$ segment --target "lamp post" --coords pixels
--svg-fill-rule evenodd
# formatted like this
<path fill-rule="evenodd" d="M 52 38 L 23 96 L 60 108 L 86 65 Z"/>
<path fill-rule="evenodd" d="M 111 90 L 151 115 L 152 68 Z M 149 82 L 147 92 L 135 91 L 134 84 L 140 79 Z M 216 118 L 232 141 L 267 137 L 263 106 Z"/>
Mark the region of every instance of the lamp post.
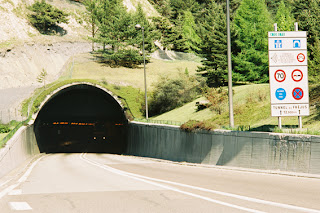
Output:
<path fill-rule="evenodd" d="M 234 128 L 234 120 L 233 103 L 233 99 L 232 80 L 232 71 L 231 52 L 231 45 L 230 26 L 230 13 L 229 4 L 229 0 L 226 0 L 227 8 L 226 22 L 227 26 L 227 46 L 228 64 L 228 84 L 229 102 L 229 113 L 230 127 Z"/>
<path fill-rule="evenodd" d="M 144 68 L 144 78 L 145 94 L 145 99 L 146 115 L 146 119 L 148 119 L 148 108 L 147 93 L 147 89 L 146 74 L 145 59 L 145 54 L 144 39 L 144 26 L 143 28 L 140 24 L 136 24 L 138 25 L 135 25 L 135 28 L 139 30 L 141 29 L 142 30 L 143 44 L 143 52 Z"/>

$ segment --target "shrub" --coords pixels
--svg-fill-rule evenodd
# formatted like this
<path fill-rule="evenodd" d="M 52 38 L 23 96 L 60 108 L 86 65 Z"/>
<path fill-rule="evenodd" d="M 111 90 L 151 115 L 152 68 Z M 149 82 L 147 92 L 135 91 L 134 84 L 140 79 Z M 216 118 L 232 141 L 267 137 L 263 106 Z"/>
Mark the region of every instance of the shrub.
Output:
<path fill-rule="evenodd" d="M 116 51 L 116 52 L 112 50 L 105 52 L 102 55 L 102 59 L 104 63 L 108 64 L 112 67 L 116 67 L 121 66 L 132 68 L 136 67 L 141 64 L 143 63 L 143 56 L 141 56 L 138 50 L 128 49 L 123 49 Z M 150 59 L 146 58 L 146 63 L 150 61 L 148 60 Z"/>
<path fill-rule="evenodd" d="M 159 82 L 155 86 L 154 91 L 153 91 L 149 100 L 149 110 L 150 116 L 158 115 L 176 108 L 195 99 L 199 93 L 200 82 L 194 77 L 190 77 L 180 74 L 179 78 L 173 79 L 169 79 L 166 77 L 162 77 Z M 142 109 L 145 107 L 143 105 Z"/>
<path fill-rule="evenodd" d="M 180 130 L 181 129 L 185 131 L 190 132 L 198 130 L 205 130 L 210 131 L 215 129 L 219 126 L 216 124 L 208 121 L 202 122 L 204 121 L 199 121 L 191 120 L 187 122 L 180 126 Z"/>
<path fill-rule="evenodd" d="M 0 133 L 7 133 L 11 131 L 9 127 L 5 125 L 0 125 Z"/>
<path fill-rule="evenodd" d="M 211 105 L 210 108 L 211 109 L 221 115 L 225 107 L 225 105 L 228 99 L 228 91 L 220 87 L 221 88 L 209 88 L 205 94 L 206 99 L 207 98 Z"/>

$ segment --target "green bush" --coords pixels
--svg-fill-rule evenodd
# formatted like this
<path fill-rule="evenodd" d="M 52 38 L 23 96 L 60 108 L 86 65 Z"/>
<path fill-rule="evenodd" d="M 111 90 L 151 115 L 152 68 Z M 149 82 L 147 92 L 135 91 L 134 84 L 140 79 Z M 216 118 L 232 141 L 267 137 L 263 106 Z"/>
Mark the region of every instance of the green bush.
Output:
<path fill-rule="evenodd" d="M 143 56 L 141 55 L 140 54 L 138 50 L 128 49 L 121 49 L 116 52 L 112 51 L 107 51 L 102 54 L 102 59 L 104 63 L 108 64 L 112 67 L 116 67 L 120 66 L 132 68 L 136 67 L 141 64 L 143 63 Z M 149 62 L 149 58 L 146 58 L 146 63 Z"/>
<path fill-rule="evenodd" d="M 150 116 L 158 115 L 176 108 L 195 99 L 199 95 L 200 91 L 200 86 L 201 82 L 194 77 L 190 77 L 180 74 L 179 78 L 173 79 L 169 79 L 166 77 L 162 77 L 159 82 L 155 85 L 155 89 L 152 93 L 148 103 L 149 111 Z M 145 108 L 143 104 L 142 109 Z"/>
<path fill-rule="evenodd" d="M 0 125 L 0 133 L 7 133 L 11 131 L 9 127 L 5 125 Z"/>
<path fill-rule="evenodd" d="M 210 131 L 215 129 L 219 126 L 218 125 L 212 122 L 208 121 L 199 121 L 191 120 L 181 125 L 180 128 L 181 129 L 187 132 L 193 132 L 197 130 L 203 130 Z"/>

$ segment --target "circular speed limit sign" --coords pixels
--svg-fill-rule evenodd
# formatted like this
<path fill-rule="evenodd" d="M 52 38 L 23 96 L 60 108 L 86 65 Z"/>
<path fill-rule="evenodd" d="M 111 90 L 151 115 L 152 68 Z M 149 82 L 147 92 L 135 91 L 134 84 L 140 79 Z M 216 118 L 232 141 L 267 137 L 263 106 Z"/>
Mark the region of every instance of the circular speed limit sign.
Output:
<path fill-rule="evenodd" d="M 276 71 L 274 76 L 276 81 L 278 82 L 282 82 L 286 79 L 286 75 L 284 71 L 280 69 Z"/>

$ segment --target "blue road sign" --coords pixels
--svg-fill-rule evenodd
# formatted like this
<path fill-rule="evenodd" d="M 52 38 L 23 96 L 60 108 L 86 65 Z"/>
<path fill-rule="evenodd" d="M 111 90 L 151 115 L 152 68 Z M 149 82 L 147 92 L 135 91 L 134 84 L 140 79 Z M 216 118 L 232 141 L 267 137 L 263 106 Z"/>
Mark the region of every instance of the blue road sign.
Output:
<path fill-rule="evenodd" d="M 282 40 L 274 40 L 275 49 L 276 48 L 282 48 Z"/>
<path fill-rule="evenodd" d="M 301 40 L 293 40 L 293 48 L 301 48 Z"/>
<path fill-rule="evenodd" d="M 278 88 L 275 93 L 276 98 L 279 100 L 284 100 L 286 97 L 286 93 L 285 89 L 281 88 Z"/>

